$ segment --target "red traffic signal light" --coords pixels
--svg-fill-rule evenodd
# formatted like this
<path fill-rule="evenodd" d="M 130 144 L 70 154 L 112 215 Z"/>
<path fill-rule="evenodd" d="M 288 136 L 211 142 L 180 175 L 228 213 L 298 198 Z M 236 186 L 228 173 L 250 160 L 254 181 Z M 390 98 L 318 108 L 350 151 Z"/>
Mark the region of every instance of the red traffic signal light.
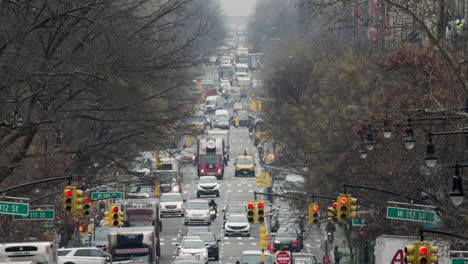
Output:
<path fill-rule="evenodd" d="M 253 203 L 249 203 L 248 206 L 249 211 L 250 210 L 254 208 L 254 207 Z"/>
<path fill-rule="evenodd" d="M 319 210 L 319 206 L 315 205 L 314 207 L 313 205 L 313 210 L 314 212 L 318 212 Z"/>
<path fill-rule="evenodd" d="M 89 203 L 91 200 L 87 197 L 85 197 L 83 201 L 85 202 L 83 203 Z"/>
<path fill-rule="evenodd" d="M 112 212 L 118 212 L 119 211 L 118 207 L 113 207 L 112 210 Z"/>
<path fill-rule="evenodd" d="M 257 204 L 257 206 L 259 209 L 263 209 L 264 207 L 264 203 L 261 202 Z"/>
<path fill-rule="evenodd" d="M 420 247 L 419 249 L 419 253 L 422 255 L 426 255 L 428 253 L 428 249 L 424 247 Z"/>
<path fill-rule="evenodd" d="M 340 203 L 344 205 L 345 203 L 346 205 L 348 201 L 347 198 L 341 198 L 340 201 Z"/>
<path fill-rule="evenodd" d="M 338 206 L 337 203 L 333 203 L 332 206 L 335 210 L 336 210 Z"/>
<path fill-rule="evenodd" d="M 72 191 L 70 190 L 66 190 L 65 192 L 65 196 L 69 197 L 72 196 Z"/>

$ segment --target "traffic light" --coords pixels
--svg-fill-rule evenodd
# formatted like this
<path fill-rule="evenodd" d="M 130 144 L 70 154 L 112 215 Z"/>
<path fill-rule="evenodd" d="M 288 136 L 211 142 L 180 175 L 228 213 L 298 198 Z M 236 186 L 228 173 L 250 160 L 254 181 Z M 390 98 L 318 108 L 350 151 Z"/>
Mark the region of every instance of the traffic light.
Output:
<path fill-rule="evenodd" d="M 330 208 L 329 206 L 327 209 L 328 213 L 327 211 L 328 218 L 327 219 L 328 222 L 332 222 L 334 223 L 338 221 L 337 215 L 337 211 L 338 205 L 335 201 Z"/>
<path fill-rule="evenodd" d="M 309 223 L 314 224 L 318 224 L 319 222 L 319 206 L 317 204 L 313 203 L 312 203 L 310 204 L 309 205 Z"/>
<path fill-rule="evenodd" d="M 63 193 L 63 210 L 67 212 L 68 212 L 72 211 L 73 207 L 73 193 L 75 189 L 75 187 L 68 186 L 64 188 Z"/>
<path fill-rule="evenodd" d="M 162 157 L 161 154 L 157 154 L 156 157 L 156 161 L 155 163 L 156 167 L 160 167 L 162 164 L 162 159 L 161 161 Z"/>
<path fill-rule="evenodd" d="M 249 202 L 248 206 L 248 210 L 247 215 L 249 223 L 253 223 L 255 221 L 256 213 L 256 208 L 254 202 L 255 201 L 250 201 L 252 202 Z"/>
<path fill-rule="evenodd" d="M 346 194 L 342 194 L 337 197 L 338 208 L 337 209 L 337 215 L 338 219 L 342 221 L 347 219 L 348 217 L 348 197 Z"/>
<path fill-rule="evenodd" d="M 258 201 L 257 204 L 257 222 L 259 223 L 263 223 L 265 220 L 265 206 L 263 201 Z"/>
<path fill-rule="evenodd" d="M 123 212 L 120 211 L 119 206 L 118 204 L 111 204 L 108 212 L 105 212 L 106 217 L 105 218 L 107 227 L 108 226 L 123 226 Z"/>
<path fill-rule="evenodd" d="M 405 258 L 404 259 L 405 263 L 415 264 L 418 263 L 419 257 L 419 242 L 414 242 L 413 245 L 405 247 L 404 250 L 406 254 Z"/>
<path fill-rule="evenodd" d="M 257 179 L 257 187 L 263 187 L 264 185 L 264 175 L 261 173 L 260 173 L 256 175 Z"/>
<path fill-rule="evenodd" d="M 73 190 L 72 201 L 73 205 L 72 206 L 72 210 L 75 215 L 82 215 L 83 209 L 83 191 L 75 188 L 74 192 Z"/>
<path fill-rule="evenodd" d="M 357 216 L 356 212 L 357 208 L 356 203 L 357 205 L 357 199 L 352 197 L 351 195 L 348 195 L 347 213 L 348 218 L 350 219 L 357 218 Z"/>
<path fill-rule="evenodd" d="M 263 251 L 266 247 L 267 243 L 267 239 L 266 228 L 265 226 L 261 226 L 259 229 L 259 241 L 260 247 Z"/>
<path fill-rule="evenodd" d="M 265 181 L 265 187 L 269 188 L 272 187 L 271 182 L 271 175 L 267 172 L 262 172 L 263 175 L 264 173 Z"/>
<path fill-rule="evenodd" d="M 420 242 L 419 253 L 419 260 L 418 264 L 422 264 L 437 263 L 439 257 L 436 255 L 431 255 L 433 254 L 437 254 L 439 248 L 435 246 L 431 246 L 429 242 Z"/>
<path fill-rule="evenodd" d="M 84 197 L 83 200 L 83 215 L 88 215 L 90 214 L 89 209 L 91 206 L 91 199 L 90 201 L 89 197 Z"/>

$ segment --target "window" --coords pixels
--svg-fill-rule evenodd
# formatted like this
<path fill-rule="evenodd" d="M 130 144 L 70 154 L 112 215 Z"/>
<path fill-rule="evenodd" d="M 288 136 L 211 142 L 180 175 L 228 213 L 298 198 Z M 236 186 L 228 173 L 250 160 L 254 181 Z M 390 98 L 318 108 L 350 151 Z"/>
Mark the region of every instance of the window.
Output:
<path fill-rule="evenodd" d="M 240 165 L 253 165 L 253 163 L 254 163 L 252 159 L 248 158 L 239 158 L 237 162 Z"/>
<path fill-rule="evenodd" d="M 105 256 L 103 252 L 99 250 L 92 249 L 91 251 L 90 249 L 91 256 L 96 257 L 103 257 Z"/>
<path fill-rule="evenodd" d="M 204 155 L 200 156 L 200 161 L 201 163 L 214 164 L 221 163 L 221 156 L 219 155 Z"/>
<path fill-rule="evenodd" d="M 65 256 L 71 252 L 71 250 L 59 250 L 58 252 L 58 256 Z"/>
<path fill-rule="evenodd" d="M 76 251 L 74 255 L 75 256 L 85 256 L 87 257 L 91 256 L 91 250 L 89 249 L 80 249 Z"/>
<path fill-rule="evenodd" d="M 204 209 L 208 210 L 209 208 L 208 202 L 188 202 L 186 206 L 187 209 L 194 210 L 204 210 Z"/>
<path fill-rule="evenodd" d="M 162 194 L 161 199 L 160 197 L 162 203 L 163 202 L 172 202 L 181 201 L 183 200 L 181 195 L 166 194 Z"/>

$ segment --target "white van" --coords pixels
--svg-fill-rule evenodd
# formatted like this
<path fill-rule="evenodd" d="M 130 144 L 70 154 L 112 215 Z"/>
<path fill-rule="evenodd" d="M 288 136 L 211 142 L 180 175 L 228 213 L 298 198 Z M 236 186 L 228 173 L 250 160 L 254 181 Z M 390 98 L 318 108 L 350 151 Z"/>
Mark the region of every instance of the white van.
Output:
<path fill-rule="evenodd" d="M 53 242 L 20 242 L 18 243 L 0 243 L 0 262 L 26 262 L 30 261 L 39 264 L 58 264 L 57 249 Z"/>
<path fill-rule="evenodd" d="M 206 111 L 209 112 L 213 112 L 217 109 L 222 109 L 224 106 L 224 98 L 218 95 L 213 95 L 215 96 L 209 96 L 207 97 L 205 102 L 206 106 Z"/>
<path fill-rule="evenodd" d="M 302 175 L 294 174 L 288 174 L 285 178 L 284 183 L 282 187 L 284 193 L 292 194 L 300 196 L 304 196 L 306 195 L 305 188 L 305 180 L 303 176 Z"/>
<path fill-rule="evenodd" d="M 230 116 L 229 111 L 224 109 L 220 109 L 215 111 L 215 116 L 212 123 L 212 128 L 229 129 L 230 129 Z"/>

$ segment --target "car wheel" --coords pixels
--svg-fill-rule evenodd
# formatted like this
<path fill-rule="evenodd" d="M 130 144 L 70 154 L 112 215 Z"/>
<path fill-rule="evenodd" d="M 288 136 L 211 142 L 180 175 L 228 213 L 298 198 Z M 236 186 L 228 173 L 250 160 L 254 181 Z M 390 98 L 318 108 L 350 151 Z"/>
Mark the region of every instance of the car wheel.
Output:
<path fill-rule="evenodd" d="M 216 197 L 220 197 L 220 195 L 219 190 L 216 195 Z"/>
<path fill-rule="evenodd" d="M 246 237 L 250 237 L 250 233 L 249 232 L 246 236 Z"/>
<path fill-rule="evenodd" d="M 66 262 L 63 264 L 74 264 L 76 263 L 70 262 Z"/>
<path fill-rule="evenodd" d="M 184 225 L 187 226 L 189 225 L 188 222 L 184 222 Z"/>
<path fill-rule="evenodd" d="M 215 256 L 214 260 L 217 261 L 219 260 L 219 253 Z"/>
<path fill-rule="evenodd" d="M 179 215 L 182 217 L 184 217 L 185 216 L 183 212 L 182 214 Z"/>
<path fill-rule="evenodd" d="M 200 194 L 198 192 L 197 194 L 197 198 L 200 198 Z"/>

